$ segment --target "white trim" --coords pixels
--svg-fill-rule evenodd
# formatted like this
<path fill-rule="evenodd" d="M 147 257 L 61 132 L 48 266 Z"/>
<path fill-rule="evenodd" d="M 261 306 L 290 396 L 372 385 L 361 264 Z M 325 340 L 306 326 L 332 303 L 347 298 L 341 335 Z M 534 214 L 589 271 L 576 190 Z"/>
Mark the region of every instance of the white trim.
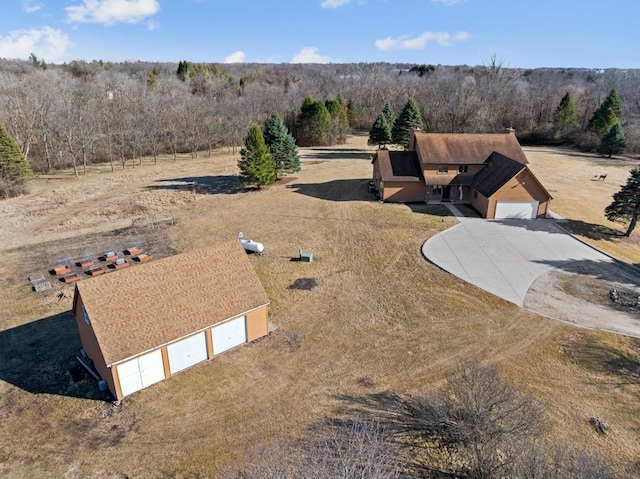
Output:
<path fill-rule="evenodd" d="M 221 324 L 240 317 L 269 305 L 270 301 L 269 302 L 233 316 L 189 333 L 180 337 L 164 343 L 136 354 L 106 365 L 110 368 L 116 366 L 122 363 L 138 357 L 184 339 L 207 330 Z"/>

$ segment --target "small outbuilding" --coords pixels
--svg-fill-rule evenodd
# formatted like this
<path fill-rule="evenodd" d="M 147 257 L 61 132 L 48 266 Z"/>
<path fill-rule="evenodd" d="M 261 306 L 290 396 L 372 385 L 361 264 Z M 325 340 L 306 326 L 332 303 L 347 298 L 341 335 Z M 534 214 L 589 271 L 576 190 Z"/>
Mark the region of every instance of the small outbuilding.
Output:
<path fill-rule="evenodd" d="M 118 400 L 219 354 L 268 334 L 268 297 L 244 249 L 238 240 L 234 239 L 82 281 L 76 284 L 73 308 L 83 348 L 110 391 Z"/>

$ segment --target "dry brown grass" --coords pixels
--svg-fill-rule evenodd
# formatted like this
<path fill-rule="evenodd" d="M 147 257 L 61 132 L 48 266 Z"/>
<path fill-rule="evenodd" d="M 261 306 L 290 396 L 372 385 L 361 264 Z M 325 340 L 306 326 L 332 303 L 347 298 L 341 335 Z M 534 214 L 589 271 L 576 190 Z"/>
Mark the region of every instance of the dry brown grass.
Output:
<path fill-rule="evenodd" d="M 637 161 L 627 158 L 603 158 L 599 156 L 549 148 L 524 148 L 533 171 L 554 198 L 551 203 L 551 208 L 569 221 L 563 226 L 586 242 L 619 259 L 634 264 L 640 263 L 640 240 L 634 237 L 628 238 L 622 236 L 627 225 L 608 221 L 604 215 L 605 207 L 611 203 L 613 195 L 626 183 L 630 170 L 637 165 Z M 608 175 L 604 181 L 598 181 L 597 177 L 603 174 Z"/>
<path fill-rule="evenodd" d="M 366 154 L 342 159 L 340 154 L 307 149 L 302 171 L 292 181 L 255 191 L 227 194 L 218 188 L 195 191 L 192 200 L 171 209 L 179 224 L 166 230 L 168 247 L 180 251 L 235 236 L 237 231 L 265 245 L 265 255 L 251 257 L 272 302 L 269 317 L 279 329 L 260 342 L 232 351 L 125 399 L 119 409 L 91 398 L 95 384 L 89 381 L 73 384 L 58 369 L 73 365 L 72 353 L 80 347 L 71 318 L 62 314 L 70 305 L 62 303 L 43 304 L 20 278 L 21 263 L 31 250 L 25 247 L 6 248 L 2 296 L 0 388 L 0 475 L 8 477 L 185 477 L 212 477 L 219 468 L 236 465 L 253 446 L 287 436 L 300 437 L 317 419 L 360 407 L 358 400 L 382 391 L 403 395 L 424 392 L 438 387 L 465 357 L 495 362 L 509 379 L 539 399 L 546 406 L 550 437 L 599 451 L 623 468 L 638 458 L 640 418 L 640 341 L 608 334 L 577 329 L 532 314 L 448 275 L 421 258 L 420 247 L 424 240 L 456 222 L 441 208 L 376 203 L 366 189 L 372 169 Z M 163 177 L 225 177 L 232 174 L 237 157 L 221 155 L 213 159 L 161 164 L 163 171 L 138 169 L 154 182 Z M 551 175 L 548 181 L 559 212 L 568 216 L 573 205 Z M 56 376 L 35 387 L 15 375 L 41 363 L 37 373 Z M 308 291 L 288 287 L 301 278 L 314 278 L 318 286 Z M 599 417 L 611 432 L 603 438 L 588 423 L 590 417 Z M 534 172 L 546 183 L 544 162 L 529 150 Z M 299 247 L 314 254 L 314 263 L 291 262 Z M 363 138 L 351 138 L 346 148 L 364 148 Z M 6 358 L 6 351 L 18 352 L 22 345 L 27 353 L 17 359 Z M 69 244 L 81 244 L 85 237 L 67 232 Z M 97 212 L 101 199 L 97 195 L 87 207 Z M 137 195 L 145 188 L 131 184 L 125 189 Z M 557 154 L 557 163 L 577 160 Z M 586 183 L 594 193 L 605 186 Z M 64 179 L 61 186 L 78 180 Z"/>

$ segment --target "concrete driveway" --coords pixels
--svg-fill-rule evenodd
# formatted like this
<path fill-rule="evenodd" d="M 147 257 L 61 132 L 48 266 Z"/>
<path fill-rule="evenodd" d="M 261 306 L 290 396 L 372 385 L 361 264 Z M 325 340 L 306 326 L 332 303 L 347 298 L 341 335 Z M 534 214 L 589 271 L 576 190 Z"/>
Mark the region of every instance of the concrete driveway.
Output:
<path fill-rule="evenodd" d="M 515 304 L 523 306 L 526 293 L 536 278 L 558 266 L 569 262 L 587 260 L 591 261 L 612 262 L 611 258 L 584 244 L 563 231 L 551 220 L 486 220 L 478 218 L 465 218 L 450 204 L 450 208 L 458 218 L 461 223 L 427 240 L 422 247 L 423 254 L 427 259 L 443 269 L 476 286 Z"/>

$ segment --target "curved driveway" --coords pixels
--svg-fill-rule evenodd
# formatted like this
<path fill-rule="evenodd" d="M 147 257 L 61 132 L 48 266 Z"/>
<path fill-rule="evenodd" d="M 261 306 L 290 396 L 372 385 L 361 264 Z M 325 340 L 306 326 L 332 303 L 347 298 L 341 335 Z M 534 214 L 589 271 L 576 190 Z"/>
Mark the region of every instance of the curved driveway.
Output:
<path fill-rule="evenodd" d="M 612 262 L 611 258 L 584 244 L 562 230 L 551 220 L 488 220 L 477 218 L 465 218 L 451 205 L 447 205 L 458 218 L 459 224 L 429 239 L 423 244 L 422 252 L 427 259 L 448 272 L 495 295 L 523 307 L 525 296 L 535 279 L 553 268 L 569 262 L 585 260 L 607 262 Z"/>

